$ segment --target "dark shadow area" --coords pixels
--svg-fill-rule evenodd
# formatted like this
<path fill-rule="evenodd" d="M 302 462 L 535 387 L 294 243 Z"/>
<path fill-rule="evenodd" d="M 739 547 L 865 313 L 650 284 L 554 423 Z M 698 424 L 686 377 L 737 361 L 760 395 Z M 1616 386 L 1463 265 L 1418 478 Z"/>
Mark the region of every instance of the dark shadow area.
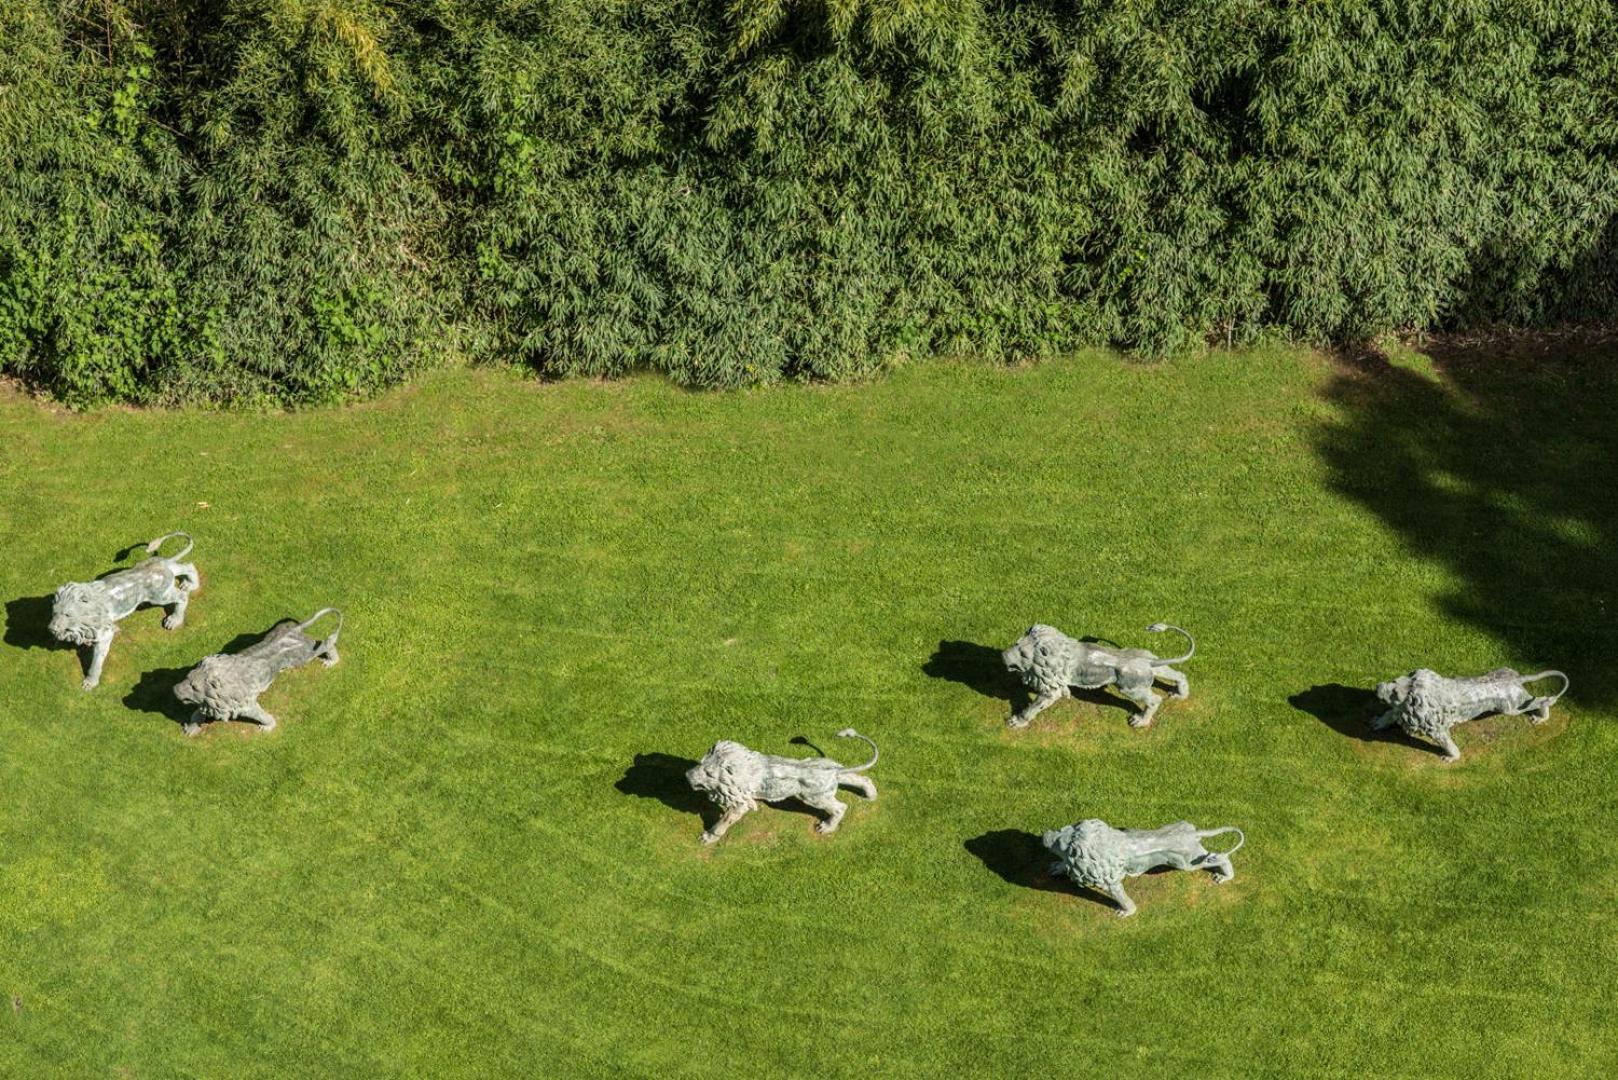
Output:
<path fill-rule="evenodd" d="M 179 701 L 173 694 L 174 687 L 185 678 L 191 668 L 162 668 L 143 672 L 136 684 L 123 699 L 122 703 L 131 710 L 155 714 L 180 723 L 186 722 L 191 716 L 192 708 Z"/>
<path fill-rule="evenodd" d="M 790 745 L 802 746 L 812 750 L 816 757 L 825 757 L 829 756 L 817 745 L 806 736 L 798 735 L 789 740 Z"/>
<path fill-rule="evenodd" d="M 76 648 L 72 644 L 60 641 L 51 635 L 48 627 L 55 599 L 53 594 L 39 597 L 23 597 L 6 602 L 6 623 L 3 640 L 6 645 L 23 649 L 41 648 L 66 650 Z"/>
<path fill-rule="evenodd" d="M 1043 845 L 1039 836 L 1019 829 L 1004 829 L 987 832 L 964 843 L 965 849 L 984 864 L 987 868 L 1009 884 L 1044 891 L 1068 893 L 1092 900 L 1112 910 L 1118 907 L 1107 894 L 1086 886 L 1075 885 L 1065 877 L 1052 876 L 1047 870 L 1056 859 Z"/>
<path fill-rule="evenodd" d="M 710 828 L 719 819 L 719 810 L 709 799 L 692 788 L 686 779 L 685 773 L 696 765 L 696 761 L 662 753 L 636 754 L 633 763 L 614 786 L 619 792 L 636 797 L 656 799 L 677 812 L 695 814 L 701 818 L 704 829 Z"/>
<path fill-rule="evenodd" d="M 1023 684 L 1008 671 L 1002 659 L 1002 650 L 962 641 L 941 640 L 934 654 L 922 667 L 923 674 L 960 683 L 987 697 L 1006 700 L 1014 712 L 1021 711 L 1031 700 Z"/>
<path fill-rule="evenodd" d="M 1422 748 L 1442 757 L 1442 751 L 1425 741 L 1409 738 L 1400 728 L 1392 727 L 1379 731 L 1372 728 L 1371 721 L 1386 710 L 1372 690 L 1333 683 L 1314 686 L 1308 690 L 1295 694 L 1288 699 L 1293 708 L 1312 716 L 1339 734 L 1366 742 L 1393 742 Z"/>
<path fill-rule="evenodd" d="M 1324 394 L 1340 414 L 1317 431 L 1316 444 L 1337 491 L 1371 510 L 1422 556 L 1445 565 L 1464 584 L 1440 600 L 1442 613 L 1487 632 L 1501 644 L 1500 664 L 1565 669 L 1572 679 L 1570 698 L 1592 707 L 1613 703 L 1618 669 L 1618 631 L 1612 623 L 1618 580 L 1618 332 L 1441 337 L 1391 355 L 1369 349 L 1344 354 Z M 1410 668 L 1430 659 L 1412 656 Z"/>

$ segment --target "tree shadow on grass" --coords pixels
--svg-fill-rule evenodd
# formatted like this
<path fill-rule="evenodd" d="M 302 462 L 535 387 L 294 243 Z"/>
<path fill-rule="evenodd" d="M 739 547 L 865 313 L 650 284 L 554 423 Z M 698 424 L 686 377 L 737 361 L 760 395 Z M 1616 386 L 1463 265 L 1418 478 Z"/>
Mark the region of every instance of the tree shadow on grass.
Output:
<path fill-rule="evenodd" d="M 1409 738 L 1398 726 L 1376 731 L 1371 725 L 1371 721 L 1386 710 L 1372 690 L 1332 683 L 1315 686 L 1308 690 L 1293 695 L 1288 699 L 1293 708 L 1312 716 L 1339 734 L 1365 742 L 1395 743 L 1421 748 L 1442 757 L 1442 751 L 1429 743 Z"/>
<path fill-rule="evenodd" d="M 1499 662 L 1568 670 L 1574 697 L 1590 705 L 1610 704 L 1618 695 L 1618 643 L 1612 620 L 1618 570 L 1618 336 L 1610 333 L 1444 338 L 1393 355 L 1372 349 L 1343 355 L 1324 395 L 1340 412 L 1317 432 L 1316 445 L 1337 491 L 1374 512 L 1420 554 L 1449 568 L 1463 584 L 1439 601 L 1442 613 L 1491 634 L 1505 649 Z"/>

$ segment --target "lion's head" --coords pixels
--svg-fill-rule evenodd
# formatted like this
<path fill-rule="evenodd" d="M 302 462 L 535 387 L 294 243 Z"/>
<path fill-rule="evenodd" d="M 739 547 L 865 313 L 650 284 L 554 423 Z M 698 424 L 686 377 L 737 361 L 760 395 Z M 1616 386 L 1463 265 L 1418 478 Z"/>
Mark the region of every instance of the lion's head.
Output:
<path fill-rule="evenodd" d="M 206 657 L 196 665 L 174 689 L 175 696 L 183 703 L 199 708 L 204 714 L 217 719 L 230 719 L 253 705 L 256 700 L 254 689 L 235 670 L 228 656 L 217 654 Z"/>
<path fill-rule="evenodd" d="M 1391 708 L 1396 708 L 1403 704 L 1408 697 L 1410 692 L 1411 683 L 1415 673 L 1391 680 L 1382 682 L 1377 685 L 1375 692 L 1377 699 L 1385 705 Z"/>
<path fill-rule="evenodd" d="M 100 636 L 112 630 L 114 624 L 106 595 L 92 583 L 70 583 L 60 587 L 55 594 L 51 617 L 48 627 L 51 634 L 62 641 L 78 645 L 90 645 Z"/>
<path fill-rule="evenodd" d="M 1128 846 L 1123 834 L 1099 819 L 1087 819 L 1074 825 L 1046 832 L 1041 839 L 1045 847 L 1061 859 L 1071 880 L 1086 885 L 1110 885 L 1124 880 Z"/>
<path fill-rule="evenodd" d="M 1067 686 L 1075 655 L 1074 642 L 1055 628 L 1047 625 L 1035 624 L 1015 644 L 1002 653 L 1002 658 L 1008 670 L 1019 677 L 1025 685 L 1040 692 L 1061 692 Z"/>
<path fill-rule="evenodd" d="M 756 807 L 755 799 L 763 784 L 764 766 L 760 755 L 733 741 L 722 740 L 715 743 L 698 764 L 685 772 L 692 789 L 708 794 L 716 803 L 727 809 Z"/>

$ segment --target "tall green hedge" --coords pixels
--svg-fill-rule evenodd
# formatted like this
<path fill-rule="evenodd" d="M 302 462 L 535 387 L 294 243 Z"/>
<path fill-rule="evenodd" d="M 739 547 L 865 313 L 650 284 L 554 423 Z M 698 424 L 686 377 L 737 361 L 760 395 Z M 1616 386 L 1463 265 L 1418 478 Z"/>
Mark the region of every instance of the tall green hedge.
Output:
<path fill-rule="evenodd" d="M 1392 329 L 1608 321 L 1618 314 L 1618 10 L 1612 0 L 799 0 L 10 0 L 0 6 L 0 367 L 72 401 L 322 401 L 368 392 L 451 355 L 518 360 L 548 374 L 611 374 L 648 366 L 695 386 L 858 375 L 901 356 L 963 350 L 1011 359 L 1104 342 L 1152 353 L 1276 334 L 1348 340 Z"/>

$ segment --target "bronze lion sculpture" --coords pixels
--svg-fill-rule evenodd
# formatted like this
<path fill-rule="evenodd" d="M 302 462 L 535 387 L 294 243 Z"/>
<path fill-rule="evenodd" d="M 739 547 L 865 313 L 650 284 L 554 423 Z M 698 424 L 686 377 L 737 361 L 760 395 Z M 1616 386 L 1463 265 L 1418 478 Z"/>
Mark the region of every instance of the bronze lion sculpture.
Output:
<path fill-rule="evenodd" d="M 162 623 L 164 629 L 177 630 L 183 625 L 189 600 L 201 583 L 196 566 L 181 561 L 193 547 L 191 536 L 183 532 L 171 532 L 150 541 L 144 547 L 153 557 L 94 581 L 65 583 L 56 591 L 48 631 L 60 641 L 93 648 L 90 664 L 81 684 L 86 691 L 94 688 L 100 681 L 103 665 L 115 634 L 117 622 L 144 605 L 170 607 Z M 185 547 L 171 557 L 155 557 L 163 542 L 174 537 L 184 537 Z"/>
<path fill-rule="evenodd" d="M 1376 697 L 1389 708 L 1372 721 L 1373 731 L 1397 726 L 1410 736 L 1425 738 L 1441 747 L 1444 763 L 1452 763 L 1462 756 L 1451 732 L 1455 726 L 1493 712 L 1513 716 L 1529 714 L 1531 724 L 1545 723 L 1554 704 L 1569 688 L 1568 676 L 1554 669 L 1523 676 L 1511 668 L 1500 668 L 1478 677 L 1446 678 L 1429 669 L 1419 669 L 1399 678 L 1377 684 Z M 1533 697 L 1524 686 L 1550 677 L 1562 680 L 1561 689 L 1549 697 Z"/>
<path fill-rule="evenodd" d="M 871 745 L 872 758 L 860 766 L 848 767 L 828 758 L 791 758 L 761 754 L 728 739 L 716 742 L 699 763 L 684 774 L 693 789 L 704 793 L 724 811 L 717 824 L 702 833 L 703 844 L 714 844 L 748 812 L 756 808 L 758 803 L 795 799 L 829 816 L 814 826 L 819 833 L 835 832 L 847 808 L 835 795 L 839 786 L 848 786 L 870 801 L 878 798 L 874 782 L 861 774 L 876 764 L 880 753 L 872 740 L 849 727 L 837 733 L 839 737 L 860 739 Z"/>
<path fill-rule="evenodd" d="M 276 719 L 259 705 L 257 699 L 279 673 L 290 668 L 301 666 L 319 657 L 327 668 L 340 660 L 335 646 L 342 626 L 342 613 L 333 608 L 323 608 L 301 624 L 289 619 L 277 624 L 259 641 L 234 654 L 216 654 L 203 658 L 173 690 L 181 703 L 196 706 L 189 720 L 182 727 L 187 736 L 196 736 L 204 721 L 248 720 L 259 724 L 265 732 L 275 729 Z M 329 613 L 337 616 L 337 625 L 329 637 L 317 640 L 304 633 L 310 626 Z"/>
<path fill-rule="evenodd" d="M 1119 905 L 1119 917 L 1131 916 L 1137 908 L 1123 888 L 1123 880 L 1161 866 L 1186 870 L 1209 869 L 1215 884 L 1231 880 L 1235 874 L 1230 856 L 1246 842 L 1241 830 L 1233 826 L 1201 830 L 1185 820 L 1152 830 L 1116 829 L 1098 819 L 1088 819 L 1058 830 L 1047 831 L 1042 838 L 1044 846 L 1060 859 L 1049 868 L 1052 875 L 1065 876 L 1076 883 L 1102 889 Z M 1229 832 L 1237 833 L 1239 843 L 1227 852 L 1208 852 L 1200 840 Z"/>
<path fill-rule="evenodd" d="M 1136 728 L 1150 725 L 1164 699 L 1152 689 L 1155 681 L 1162 680 L 1174 683 L 1173 698 L 1182 700 L 1190 695 L 1187 677 L 1172 666 L 1190 659 L 1195 653 L 1195 640 L 1182 628 L 1161 622 L 1145 628 L 1149 632 L 1175 631 L 1186 638 L 1189 650 L 1181 656 L 1165 660 L 1142 648 L 1125 649 L 1078 641 L 1047 625 L 1035 624 L 1016 643 L 1002 653 L 1002 661 L 1037 697 L 1007 721 L 1010 728 L 1025 728 L 1039 713 L 1071 693 L 1073 687 L 1089 689 L 1111 686 L 1140 709 L 1128 722 Z"/>

